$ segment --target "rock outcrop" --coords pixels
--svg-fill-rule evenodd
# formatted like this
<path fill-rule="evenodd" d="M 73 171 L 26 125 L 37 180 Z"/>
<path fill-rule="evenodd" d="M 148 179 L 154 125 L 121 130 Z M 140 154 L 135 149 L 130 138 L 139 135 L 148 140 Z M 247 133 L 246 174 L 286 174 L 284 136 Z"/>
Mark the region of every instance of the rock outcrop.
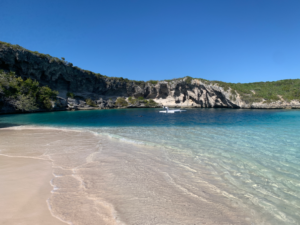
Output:
<path fill-rule="evenodd" d="M 245 103 L 238 94 L 233 95 L 230 89 L 225 91 L 223 88 L 217 85 L 207 84 L 198 79 L 194 79 L 187 81 L 187 78 L 178 79 L 170 81 L 161 81 L 154 84 L 150 82 L 138 82 L 120 78 L 111 78 L 80 69 L 64 61 L 50 56 L 32 52 L 25 49 L 8 46 L 0 43 L 0 69 L 7 71 L 13 71 L 19 76 L 36 80 L 42 85 L 47 85 L 52 89 L 59 91 L 60 102 L 66 106 L 76 105 L 83 108 L 87 108 L 85 101 L 79 101 L 89 98 L 96 102 L 99 108 L 108 108 L 114 105 L 109 99 L 115 101 L 117 97 L 143 97 L 146 99 L 152 99 L 156 102 L 162 105 L 176 107 L 212 107 L 235 108 L 300 108 L 300 101 L 294 101 L 288 102 L 282 101 L 267 103 L 260 102 L 249 104 Z M 73 93 L 75 97 L 73 100 L 67 97 L 68 92 Z"/>

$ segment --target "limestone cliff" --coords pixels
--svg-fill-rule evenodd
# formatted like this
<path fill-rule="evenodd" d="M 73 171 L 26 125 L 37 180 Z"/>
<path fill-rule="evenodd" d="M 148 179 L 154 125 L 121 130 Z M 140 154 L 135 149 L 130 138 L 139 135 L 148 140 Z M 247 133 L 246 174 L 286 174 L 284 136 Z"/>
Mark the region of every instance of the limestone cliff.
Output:
<path fill-rule="evenodd" d="M 42 85 L 46 85 L 55 90 L 59 91 L 59 96 L 63 99 L 67 99 L 67 93 L 71 92 L 79 98 L 83 99 L 90 98 L 95 101 L 102 99 L 106 100 L 111 99 L 115 100 L 118 97 L 143 97 L 147 99 L 153 99 L 158 103 L 169 106 L 178 107 L 213 107 L 236 108 L 300 108 L 300 101 L 280 101 L 268 103 L 261 102 L 247 103 L 243 101 L 239 94 L 228 89 L 227 90 L 216 84 L 204 82 L 198 79 L 193 79 L 183 78 L 170 81 L 150 82 L 139 82 L 121 78 L 111 78 L 75 67 L 70 63 L 64 61 L 47 55 L 29 51 L 19 46 L 9 45 L 2 42 L 0 45 L 0 69 L 8 71 L 13 71 L 19 76 L 36 80 Z"/>

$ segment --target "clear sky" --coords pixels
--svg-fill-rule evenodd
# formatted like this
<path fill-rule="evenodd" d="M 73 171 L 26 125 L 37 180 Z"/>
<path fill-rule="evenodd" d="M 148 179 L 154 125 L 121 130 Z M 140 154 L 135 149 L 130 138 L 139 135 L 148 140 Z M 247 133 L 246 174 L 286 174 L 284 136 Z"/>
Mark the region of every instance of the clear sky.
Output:
<path fill-rule="evenodd" d="M 0 40 L 14 44 L 18 44 L 28 49 L 58 57 L 64 57 L 78 67 L 109 76 L 121 77 L 138 80 L 159 80 L 183 77 L 188 75 L 192 77 L 229 82 L 250 82 L 300 78 L 300 0 L 294 0 L 133 0 L 13 0 L 0 0 Z"/>

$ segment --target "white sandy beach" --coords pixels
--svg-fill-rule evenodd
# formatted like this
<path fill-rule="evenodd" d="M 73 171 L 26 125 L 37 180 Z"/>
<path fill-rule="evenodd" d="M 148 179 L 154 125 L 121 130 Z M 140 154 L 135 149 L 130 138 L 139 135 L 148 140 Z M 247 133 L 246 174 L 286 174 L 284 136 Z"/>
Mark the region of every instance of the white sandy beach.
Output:
<path fill-rule="evenodd" d="M 221 191 L 214 184 L 206 182 L 210 179 L 203 171 L 193 171 L 165 158 L 165 152 L 158 149 L 137 146 L 112 140 L 86 132 L 67 131 L 50 129 L 17 128 L 6 128 L 0 130 L 0 194 L 1 198 L 0 207 L 1 213 L 0 224 L 66 224 L 62 220 L 74 225 L 109 224 L 204 224 L 250 224 L 250 212 L 244 212 L 236 202 Z M 47 204 L 48 199 L 49 209 Z"/>
<path fill-rule="evenodd" d="M 65 224 L 51 215 L 46 202 L 50 195 L 52 188 L 49 181 L 53 178 L 51 162 L 47 161 L 35 159 L 0 156 L 0 194 L 1 198 L 0 205 L 0 224 L 5 225 L 12 225 L 16 224 L 20 225 L 27 224 L 38 225 L 42 224 L 49 225 L 58 225 Z"/>

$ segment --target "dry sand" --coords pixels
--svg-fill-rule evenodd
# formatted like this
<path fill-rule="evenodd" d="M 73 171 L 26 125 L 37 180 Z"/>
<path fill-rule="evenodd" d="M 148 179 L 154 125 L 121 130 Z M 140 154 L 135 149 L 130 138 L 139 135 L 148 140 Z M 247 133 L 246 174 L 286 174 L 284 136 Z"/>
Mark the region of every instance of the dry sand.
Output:
<path fill-rule="evenodd" d="M 0 225 L 12 225 L 16 224 L 21 225 L 25 224 L 36 225 L 59 225 L 66 224 L 55 218 L 51 214 L 48 208 L 47 202 L 46 202 L 50 195 L 52 188 L 49 181 L 53 178 L 51 162 L 37 159 L 21 158 L 0 156 L 0 215 Z"/>

